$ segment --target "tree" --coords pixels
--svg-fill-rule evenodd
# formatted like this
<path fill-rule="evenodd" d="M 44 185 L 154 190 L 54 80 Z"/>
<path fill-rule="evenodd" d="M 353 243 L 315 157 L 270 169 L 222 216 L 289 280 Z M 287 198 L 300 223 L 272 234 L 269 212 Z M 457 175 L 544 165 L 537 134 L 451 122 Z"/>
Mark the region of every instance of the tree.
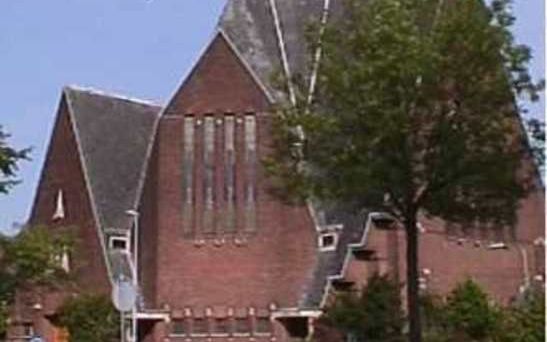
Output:
<path fill-rule="evenodd" d="M 529 48 L 515 43 L 510 28 L 515 20 L 509 10 L 510 0 L 495 0 L 488 6 L 481 0 L 460 1 L 426 0 L 347 1 L 344 20 L 335 20 L 326 25 L 320 40 L 322 55 L 317 81 L 317 88 L 311 104 L 305 91 L 299 91 L 297 104 L 281 108 L 274 129 L 275 156 L 265 163 L 279 188 L 291 198 L 315 198 L 348 202 L 367 209 L 388 212 L 405 227 L 407 246 L 407 300 L 411 342 L 421 341 L 421 329 L 418 300 L 418 237 L 416 224 L 419 215 L 437 216 L 448 222 L 467 226 L 512 226 L 519 200 L 530 189 L 521 164 L 525 146 L 514 95 L 527 95 L 535 101 L 541 85 L 533 82 L 528 74 Z"/>
<path fill-rule="evenodd" d="M 7 141 L 9 136 L 0 125 L 0 193 L 6 194 L 12 187 L 18 183 L 15 177 L 19 161 L 23 159 L 27 159 L 30 149 L 26 149 L 18 150 L 10 146 Z M 0 235 L 0 339 L 4 336 L 7 326 L 8 307 L 15 292 L 16 280 L 14 276 L 10 273 L 9 269 L 5 269 L 5 264 L 4 260 L 7 253 L 3 249 L 8 243 L 8 239 Z"/>
<path fill-rule="evenodd" d="M 533 118 L 525 121 L 525 127 L 528 133 L 529 139 L 529 144 L 531 151 L 538 166 L 540 170 L 544 170 L 545 164 L 545 123 L 537 119 Z"/>
<path fill-rule="evenodd" d="M 490 341 L 499 327 L 500 317 L 500 310 L 490 304 L 487 294 L 475 283 L 471 280 L 467 280 L 456 287 L 449 296 L 445 308 L 447 321 L 450 333 L 458 338 L 455 340 L 474 341 Z"/>
<path fill-rule="evenodd" d="M 63 304 L 59 310 L 59 318 L 57 323 L 68 330 L 70 341 L 85 342 L 94 342 L 98 341 L 111 342 L 118 341 L 120 336 L 119 325 L 120 320 L 118 312 L 113 306 L 109 297 L 103 295 L 86 294 L 73 298 L 69 299 Z"/>
<path fill-rule="evenodd" d="M 29 148 L 18 150 L 8 145 L 7 140 L 10 135 L 4 132 L 0 125 L 0 193 L 6 193 L 18 182 L 15 178 L 19 160 L 27 159 L 30 151 Z"/>
<path fill-rule="evenodd" d="M 386 342 L 395 342 L 403 340 L 404 315 L 402 310 L 399 285 L 385 276 L 375 275 L 368 279 L 367 286 L 358 294 L 353 292 L 337 295 L 332 305 L 327 308 L 324 319 L 326 324 L 335 328 L 342 332 L 347 336 L 352 336 L 354 341 Z"/>
<path fill-rule="evenodd" d="M 44 227 L 34 227 L 23 230 L 17 237 L 4 237 L 0 235 L 0 337 L 5 334 L 8 309 L 15 297 L 16 290 L 37 285 L 50 287 L 60 285 L 70 279 L 60 261 L 63 253 L 71 253 L 74 241 L 72 235 L 62 229 L 54 233 Z"/>
<path fill-rule="evenodd" d="M 533 291 L 526 295 L 523 302 L 512 308 L 505 310 L 502 317 L 502 321 L 496 341 L 501 342 L 541 342 L 545 341 L 545 296 L 543 290 Z"/>

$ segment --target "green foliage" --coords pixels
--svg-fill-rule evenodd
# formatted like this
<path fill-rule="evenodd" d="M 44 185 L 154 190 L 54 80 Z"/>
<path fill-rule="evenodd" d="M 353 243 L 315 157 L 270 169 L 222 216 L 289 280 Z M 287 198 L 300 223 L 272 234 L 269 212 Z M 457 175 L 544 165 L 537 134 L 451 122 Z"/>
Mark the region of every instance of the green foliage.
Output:
<path fill-rule="evenodd" d="M 536 100 L 539 86 L 531 81 L 526 68 L 530 55 L 526 48 L 514 43 L 508 27 L 512 22 L 507 1 L 495 1 L 489 8 L 480 1 L 456 1 L 375 0 L 349 2 L 347 20 L 328 25 L 322 39 L 323 56 L 319 74 L 315 101 L 308 107 L 304 91 L 297 105 L 283 109 L 276 126 L 277 154 L 274 162 L 267 165 L 283 188 L 302 197 L 323 197 L 356 201 L 372 209 L 387 211 L 403 219 L 419 210 L 459 223 L 488 222 L 511 224 L 514 220 L 518 200 L 526 190 L 522 179 L 517 180 L 515 174 L 520 165 L 524 135 L 518 131 L 518 109 L 514 106 L 513 93 L 528 94 Z M 305 141 L 300 141 L 299 126 L 305 133 Z"/>
<path fill-rule="evenodd" d="M 485 292 L 475 283 L 469 280 L 455 287 L 445 302 L 436 296 L 427 296 L 422 299 L 422 308 L 424 316 L 424 340 L 430 342 L 488 341 L 493 342 L 539 342 L 545 340 L 545 297 L 542 290 L 528 292 L 523 300 L 510 307 L 504 307 L 491 305 Z"/>
<path fill-rule="evenodd" d="M 496 341 L 499 342 L 541 342 L 545 341 L 545 297 L 543 290 L 529 293 L 523 302 L 512 308 L 507 309 L 503 314 L 502 324 L 501 324 Z"/>
<path fill-rule="evenodd" d="M 27 285 L 51 285 L 67 275 L 65 271 L 61 268 L 60 258 L 63 253 L 71 253 L 73 244 L 73 236 L 66 231 L 62 230 L 53 231 L 45 227 L 34 227 L 32 228 L 23 230 L 17 237 L 10 239 L 5 239 L 1 247 L 3 254 L 0 260 L 0 270 L 6 273 L 6 277 L 11 277 L 16 286 Z"/>
<path fill-rule="evenodd" d="M 5 337 L 8 326 L 9 311 L 8 310 L 8 304 L 5 300 L 0 300 L 0 339 L 6 338 Z"/>
<path fill-rule="evenodd" d="M 30 149 L 17 150 L 9 146 L 7 142 L 9 135 L 3 131 L 2 127 L 0 125 L 0 193 L 6 193 L 18 182 L 15 178 L 15 174 L 17 170 L 17 165 L 20 160 L 27 159 L 30 152 Z"/>
<path fill-rule="evenodd" d="M 544 170 L 545 164 L 545 123 L 537 119 L 529 119 L 524 122 L 526 130 L 527 130 L 529 139 L 529 145 L 533 156 L 537 164 L 541 170 Z"/>
<path fill-rule="evenodd" d="M 470 280 L 468 280 L 463 283 L 458 285 L 452 292 L 449 297 L 445 307 L 448 326 L 452 334 L 463 338 L 467 341 L 491 341 L 499 325 L 500 319 L 500 313 L 499 309 L 491 305 L 487 295 L 477 284 Z"/>
<path fill-rule="evenodd" d="M 68 329 L 70 341 L 79 342 L 118 341 L 120 336 L 119 325 L 120 319 L 118 313 L 107 296 L 86 294 L 78 297 L 67 300 L 59 310 L 59 317 L 58 324 Z"/>
<path fill-rule="evenodd" d="M 448 325 L 444 299 L 440 296 L 430 293 L 423 293 L 420 297 L 420 305 L 422 316 L 422 322 L 424 334 L 424 341 L 429 342 L 449 342 Z"/>
<path fill-rule="evenodd" d="M 15 237 L 11 238 L 0 236 L 0 336 L 4 335 L 8 313 L 8 308 L 12 303 L 17 289 L 35 285 L 50 286 L 56 286 L 62 284 L 69 279 L 68 274 L 62 269 L 59 258 L 64 253 L 71 253 L 74 240 L 72 235 L 62 229 L 54 232 L 44 227 L 34 227 L 24 230 Z"/>
<path fill-rule="evenodd" d="M 515 104 L 515 95 L 537 100 L 543 82 L 534 83 L 528 72 L 530 49 L 514 41 L 510 28 L 515 19 L 510 11 L 511 0 L 494 0 L 488 5 L 482 0 L 455 1 L 435 0 L 348 0 L 343 20 L 330 20 L 321 37 L 322 56 L 313 102 L 308 102 L 307 88 L 297 90 L 297 102 L 280 109 L 274 129 L 275 155 L 265 163 L 279 194 L 294 200 L 314 198 L 348 202 L 370 210 L 390 213 L 404 224 L 407 234 L 407 269 L 410 328 L 413 341 L 419 341 L 418 283 L 418 243 L 416 225 L 418 213 L 439 217 L 447 222 L 473 227 L 514 225 L 519 202 L 535 183 L 536 173 L 526 174 L 521 165 L 527 138 L 520 125 L 519 109 Z"/>
<path fill-rule="evenodd" d="M 403 336 L 402 332 L 404 324 L 404 319 L 401 305 L 400 286 L 385 276 L 375 275 L 368 280 L 367 285 L 360 294 L 350 293 L 344 293 L 337 296 L 333 304 L 326 309 L 325 322 L 329 325 L 334 327 L 347 335 L 351 335 L 357 341 L 383 342 L 396 341 L 403 341 Z"/>

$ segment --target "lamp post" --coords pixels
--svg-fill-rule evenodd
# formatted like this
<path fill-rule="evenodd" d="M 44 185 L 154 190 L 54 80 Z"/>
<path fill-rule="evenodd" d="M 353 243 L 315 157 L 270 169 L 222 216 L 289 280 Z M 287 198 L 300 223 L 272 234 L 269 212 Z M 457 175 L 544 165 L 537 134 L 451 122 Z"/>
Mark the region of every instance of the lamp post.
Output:
<path fill-rule="evenodd" d="M 133 230 L 132 239 L 133 247 L 132 251 L 133 261 L 133 285 L 138 294 L 138 257 L 139 227 L 139 212 L 133 209 L 129 209 L 125 213 L 133 218 Z M 137 316 L 136 318 L 137 310 L 138 295 L 133 306 L 132 311 L 132 341 L 137 342 Z"/>

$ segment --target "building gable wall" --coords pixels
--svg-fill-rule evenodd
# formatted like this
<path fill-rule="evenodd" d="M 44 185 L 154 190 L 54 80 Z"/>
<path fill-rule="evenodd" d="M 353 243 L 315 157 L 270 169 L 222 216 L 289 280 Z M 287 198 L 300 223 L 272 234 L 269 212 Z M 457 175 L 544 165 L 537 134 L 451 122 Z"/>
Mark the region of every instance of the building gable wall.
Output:
<path fill-rule="evenodd" d="M 264 111 L 269 108 L 269 102 L 266 95 L 261 87 L 246 67 L 243 61 L 237 56 L 235 51 L 223 34 L 218 33 L 199 60 L 190 74 L 174 96 L 167 107 L 166 114 L 195 113 L 202 113 L 222 111 L 227 112 L 244 112 L 249 110 Z"/>
<path fill-rule="evenodd" d="M 29 221 L 30 225 L 44 225 L 54 230 L 60 227 L 68 227 L 76 232 L 76 241 L 75 252 L 71 259 L 71 272 L 83 290 L 88 290 L 92 292 L 107 292 L 110 288 L 107 271 L 94 217 L 90 198 L 85 179 L 75 136 L 66 100 L 63 95 L 59 109 L 37 192 Z M 64 218 L 54 219 L 53 216 L 56 210 L 57 198 L 60 189 L 63 195 Z"/>
<path fill-rule="evenodd" d="M 265 111 L 268 105 L 265 95 L 220 34 L 213 42 L 186 83 L 175 96 L 164 116 L 160 120 L 155 141 L 154 153 L 149 165 L 147 185 L 149 189 L 142 202 L 142 222 L 155 222 L 156 227 L 142 227 L 142 231 L 157 235 L 156 255 L 144 257 L 151 264 L 156 264 L 155 284 L 149 286 L 148 301 L 161 308 L 166 306 L 180 314 L 186 309 L 198 316 L 203 315 L 210 309 L 212 315 L 225 315 L 232 309 L 247 316 L 249 309 L 254 308 L 263 314 L 272 308 L 296 308 L 316 260 L 316 233 L 312 220 L 306 207 L 285 205 L 269 193 L 270 184 L 260 162 L 269 151 L 271 116 Z M 218 232 L 219 227 L 225 223 L 224 204 L 221 194 L 224 182 L 223 173 L 226 162 L 222 154 L 226 141 L 224 134 L 228 116 L 234 122 L 235 170 L 235 232 Z M 244 185 L 248 178 L 245 163 L 245 123 L 251 113 L 256 123 L 256 201 L 255 206 L 256 228 L 247 232 L 244 199 L 246 195 Z M 215 210 L 212 233 L 201 234 L 208 224 L 203 217 L 205 195 L 203 188 L 205 171 L 203 163 L 204 127 L 206 116 L 214 119 L 214 176 Z M 192 219 L 184 216 L 183 164 L 184 160 L 184 124 L 187 117 L 192 117 L 195 133 L 193 179 L 194 198 Z M 184 226 L 191 221 L 193 232 L 190 236 L 184 234 Z M 155 215 L 156 220 L 151 220 L 147 215 Z"/>

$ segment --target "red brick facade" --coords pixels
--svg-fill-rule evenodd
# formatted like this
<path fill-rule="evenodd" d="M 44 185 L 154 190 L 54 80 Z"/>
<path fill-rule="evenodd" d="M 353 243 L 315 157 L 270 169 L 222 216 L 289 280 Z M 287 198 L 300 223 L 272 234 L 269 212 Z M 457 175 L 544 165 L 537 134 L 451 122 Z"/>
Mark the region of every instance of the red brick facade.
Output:
<path fill-rule="evenodd" d="M 62 96 L 55 124 L 29 222 L 32 225 L 44 225 L 50 227 L 53 231 L 62 227 L 68 229 L 74 233 L 75 240 L 74 253 L 69 258 L 70 271 L 77 283 L 66 291 L 52 293 L 51 290 L 37 289 L 31 293 L 27 292 L 19 292 L 12 313 L 12 328 L 9 332 L 9 336 L 14 337 L 20 336 L 24 333 L 20 326 L 30 325 L 49 341 L 54 341 L 54 336 L 57 331 L 49 318 L 63 301 L 71 292 L 110 293 L 110 284 L 96 221 L 94 217 L 90 196 L 87 188 L 79 151 L 77 147 L 73 123 L 67 105 L 66 97 Z M 64 219 L 53 219 L 59 190 L 63 191 Z"/>
<path fill-rule="evenodd" d="M 269 194 L 268 180 L 261 163 L 269 148 L 272 105 L 264 87 L 223 33 L 219 33 L 152 128 L 145 166 L 138 187 L 136 202 L 139 215 L 139 280 L 143 304 L 140 310 L 139 341 L 289 341 L 293 337 L 306 335 L 309 322 L 320 312 L 322 303 L 315 302 L 310 294 L 317 292 L 325 299 L 336 275 L 360 286 L 375 272 L 390 272 L 404 282 L 405 266 L 405 243 L 403 231 L 360 228 L 367 218 L 358 224 L 354 233 L 333 250 L 320 250 L 317 219 L 306 206 L 289 206 Z M 544 272 L 544 244 L 537 239 L 544 235 L 544 197 L 542 188 L 523 201 L 516 230 L 516 242 L 507 239 L 507 248 L 499 249 L 488 248 L 497 238 L 447 235 L 439 222 L 422 220 L 420 256 L 424 288 L 444 294 L 467 277 L 475 278 L 500 302 L 507 303 L 518 293 L 520 287 Z M 106 231 L 115 227 L 102 227 L 95 208 L 78 138 L 67 103 L 63 97 L 30 220 L 32 224 L 76 226 L 81 240 L 72 259 L 72 270 L 84 290 L 108 293 L 110 289 L 104 248 L 108 248 Z M 30 310 L 35 300 L 18 303 L 16 313 L 32 312 L 37 330 L 44 336 L 51 336 L 52 328 L 44 316 L 54 312 L 58 301 L 39 312 Z M 329 251 L 334 261 L 343 260 L 342 274 L 333 274 L 321 268 Z M 60 222 L 52 220 L 59 189 L 63 190 L 66 214 Z M 233 184 L 233 229 L 226 228 L 230 210 L 227 184 Z M 361 247 L 374 254 L 374 258 L 363 257 L 359 248 L 349 248 L 357 239 L 365 244 Z M 228 132 L 232 123 L 234 163 L 231 169 Z M 184 156 L 191 142 L 191 168 Z M 340 236 L 350 227 L 332 228 Z M 207 147 L 211 150 L 212 164 L 207 164 Z M 53 297 L 44 296 L 38 299 L 47 304 Z M 207 133 L 212 142 L 207 146 Z"/>
<path fill-rule="evenodd" d="M 66 99 L 63 95 L 48 152 L 30 218 L 30 225 L 45 225 L 49 227 L 67 227 L 76 232 L 76 239 L 75 254 L 71 259 L 71 270 L 75 275 L 79 285 L 84 291 L 101 292 L 110 291 L 110 285 L 96 222 L 90 197 L 85 178 L 72 121 L 67 106 Z M 57 220 L 53 218 L 59 189 L 63 191 L 64 218 Z"/>
<path fill-rule="evenodd" d="M 280 307 L 289 308 L 298 306 L 298 297 L 314 262 L 316 240 L 313 224 L 306 207 L 289 207 L 276 200 L 268 193 L 266 176 L 258 163 L 256 206 L 257 231 L 250 233 L 244 231 L 244 186 L 246 179 L 243 157 L 244 143 L 243 123 L 247 114 L 253 114 L 257 123 L 257 155 L 264 156 L 268 148 L 270 114 L 262 112 L 267 108 L 267 99 L 220 34 L 213 42 L 188 80 L 175 97 L 159 124 L 141 208 L 144 229 L 142 245 L 155 242 L 155 253 L 150 250 L 144 252 L 142 260 L 150 266 L 143 267 L 143 282 L 148 302 L 159 308 L 167 306 L 182 318 L 186 314 L 198 317 L 209 316 L 220 318 L 232 315 L 246 317 L 254 311 L 257 317 L 269 317 L 271 309 Z M 202 159 L 203 151 L 203 119 L 210 114 L 214 117 L 216 130 L 215 151 L 224 150 L 223 128 L 225 116 L 233 116 L 235 124 L 235 191 L 236 233 L 218 232 L 208 236 L 198 233 L 205 225 L 202 214 L 204 210 L 203 178 L 205 173 Z M 183 236 L 183 225 L 186 221 L 183 215 L 182 171 L 184 140 L 184 120 L 189 114 L 196 123 L 195 143 L 195 207 L 193 220 L 197 233 L 188 239 Z M 215 194 L 222 194 L 224 161 L 222 153 L 215 153 Z M 226 206 L 222 196 L 218 195 L 213 223 L 217 226 L 222 223 L 221 213 Z M 158 341 L 162 332 L 156 334 Z"/>

